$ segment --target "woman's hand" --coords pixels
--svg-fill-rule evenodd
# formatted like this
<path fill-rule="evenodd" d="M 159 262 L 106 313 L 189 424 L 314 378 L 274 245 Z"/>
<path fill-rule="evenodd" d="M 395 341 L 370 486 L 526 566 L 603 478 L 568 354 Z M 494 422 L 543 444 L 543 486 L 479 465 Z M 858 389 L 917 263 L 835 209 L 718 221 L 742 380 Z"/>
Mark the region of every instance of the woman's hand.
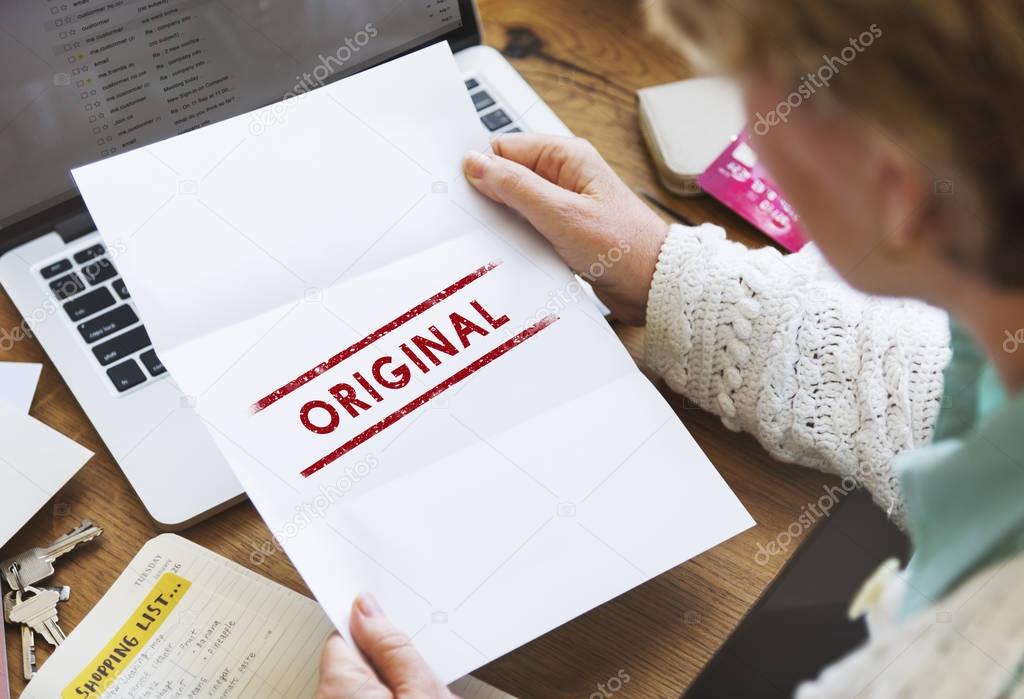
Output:
<path fill-rule="evenodd" d="M 317 699 L 457 699 L 436 677 L 405 634 L 386 619 L 373 596 L 365 595 L 356 599 L 351 612 L 350 626 L 352 635 L 365 657 L 335 632 L 328 638 L 322 653 Z"/>
<path fill-rule="evenodd" d="M 558 253 L 573 270 L 592 283 L 599 296 L 620 320 L 638 326 L 645 322 L 647 298 L 660 249 L 669 226 L 633 193 L 589 143 L 584 139 L 522 134 L 507 134 L 492 140 L 493 153 L 470 153 L 465 157 L 464 168 L 468 180 L 485 195 L 516 210 L 550 241 Z"/>

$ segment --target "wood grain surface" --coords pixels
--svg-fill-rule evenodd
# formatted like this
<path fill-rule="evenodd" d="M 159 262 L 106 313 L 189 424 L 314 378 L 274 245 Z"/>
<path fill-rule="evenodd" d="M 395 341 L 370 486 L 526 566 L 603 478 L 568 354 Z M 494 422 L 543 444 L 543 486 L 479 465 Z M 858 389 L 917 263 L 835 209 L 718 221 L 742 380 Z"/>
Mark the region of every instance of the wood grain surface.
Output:
<path fill-rule="evenodd" d="M 754 528 L 495 661 L 478 671 L 482 678 L 520 697 L 588 697 L 621 671 L 630 677 L 615 697 L 678 697 L 772 580 L 794 549 L 759 566 L 754 554 L 796 520 L 802 507 L 819 497 L 831 479 L 805 469 L 773 462 L 751 438 L 728 431 L 716 418 L 665 392 L 680 417 L 759 524 Z M 635 90 L 686 77 L 687 70 L 674 53 L 647 34 L 639 4 L 622 0 L 480 0 L 486 42 L 503 52 L 575 133 L 591 140 L 632 188 L 688 220 L 722 224 L 733 239 L 761 247 L 766 241 L 736 216 L 708 198 L 684 199 L 672 196 L 659 185 L 638 129 Z M 85 517 L 105 527 L 103 537 L 61 560 L 54 581 L 73 586 L 72 598 L 62 606 L 62 623 L 70 633 L 146 541 L 159 533 L 63 380 L 35 340 L 25 340 L 3 355 L 2 360 L 42 362 L 44 369 L 31 414 L 94 451 L 97 455 L 0 552 L 0 559 L 48 541 Z M 286 555 L 252 556 L 271 535 L 251 505 L 245 501 L 183 532 L 184 536 L 295 590 L 309 594 Z M 7 627 L 6 636 L 14 697 L 21 692 L 19 633 Z M 8 296 L 0 291 L 0 327 L 11 328 L 21 321 Z M 623 340 L 634 349 L 642 345 L 642 330 L 619 328 Z M 39 661 L 44 664 L 49 651 L 39 642 Z"/>

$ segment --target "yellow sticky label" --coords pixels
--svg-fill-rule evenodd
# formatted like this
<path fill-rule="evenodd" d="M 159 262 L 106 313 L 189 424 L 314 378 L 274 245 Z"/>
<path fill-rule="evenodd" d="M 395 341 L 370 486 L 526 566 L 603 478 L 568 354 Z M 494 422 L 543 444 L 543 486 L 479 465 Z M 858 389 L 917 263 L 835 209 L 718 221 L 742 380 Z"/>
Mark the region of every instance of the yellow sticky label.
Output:
<path fill-rule="evenodd" d="M 169 616 L 192 584 L 184 578 L 172 573 L 164 573 L 147 596 L 109 642 L 62 692 L 62 699 L 78 699 L 84 697 L 100 697 L 137 656 Z"/>

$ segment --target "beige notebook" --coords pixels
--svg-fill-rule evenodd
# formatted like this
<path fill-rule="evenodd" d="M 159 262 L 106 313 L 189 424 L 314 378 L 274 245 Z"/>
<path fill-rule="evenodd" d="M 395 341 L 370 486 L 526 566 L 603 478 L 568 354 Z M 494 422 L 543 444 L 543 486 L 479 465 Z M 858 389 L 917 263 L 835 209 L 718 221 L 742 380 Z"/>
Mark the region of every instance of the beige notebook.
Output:
<path fill-rule="evenodd" d="M 174 534 L 165 534 L 148 541 L 92 611 L 49 658 L 22 695 L 27 699 L 81 698 L 234 697 L 273 698 L 314 697 L 322 643 L 334 628 L 316 602 Z M 471 678 L 464 678 L 468 696 L 492 699 L 508 696 Z"/>

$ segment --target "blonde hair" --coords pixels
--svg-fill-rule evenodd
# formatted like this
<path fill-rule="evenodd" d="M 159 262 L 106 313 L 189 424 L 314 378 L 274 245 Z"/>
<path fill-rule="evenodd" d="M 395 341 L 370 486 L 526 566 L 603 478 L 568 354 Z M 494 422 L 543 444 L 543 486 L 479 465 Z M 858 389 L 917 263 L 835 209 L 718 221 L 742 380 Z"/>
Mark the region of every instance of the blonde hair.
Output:
<path fill-rule="evenodd" d="M 1001 285 L 1024 286 L 1024 237 L 1016 229 L 1024 224 L 1024 15 L 1023 0 L 654 0 L 648 13 L 649 26 L 675 45 L 703 72 L 746 74 L 763 72 L 797 87 L 829 75 L 825 100 L 875 122 L 915 156 L 935 178 L 935 195 L 955 193 L 955 197 L 936 196 L 930 204 L 952 221 L 972 214 L 982 235 L 966 235 L 959 226 L 948 226 L 942 243 L 956 261 Z"/>

